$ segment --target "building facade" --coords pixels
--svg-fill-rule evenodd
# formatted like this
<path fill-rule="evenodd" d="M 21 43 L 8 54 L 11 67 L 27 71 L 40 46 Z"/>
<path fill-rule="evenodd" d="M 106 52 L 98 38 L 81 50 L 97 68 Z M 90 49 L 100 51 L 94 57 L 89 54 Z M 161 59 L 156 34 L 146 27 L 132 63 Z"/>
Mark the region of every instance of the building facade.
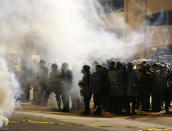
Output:
<path fill-rule="evenodd" d="M 125 37 L 131 33 L 131 32 L 136 31 L 141 33 L 144 34 L 144 40 L 139 45 L 139 49 L 141 49 L 137 55 L 141 57 L 158 55 L 167 54 L 172 54 L 172 0 L 99 0 L 102 6 L 103 6 L 105 18 L 109 21 L 107 25 L 106 29 L 112 31 L 115 33 L 120 37 Z M 116 18 L 121 19 L 123 19 L 124 22 L 121 22 L 122 20 L 115 20 Z"/>

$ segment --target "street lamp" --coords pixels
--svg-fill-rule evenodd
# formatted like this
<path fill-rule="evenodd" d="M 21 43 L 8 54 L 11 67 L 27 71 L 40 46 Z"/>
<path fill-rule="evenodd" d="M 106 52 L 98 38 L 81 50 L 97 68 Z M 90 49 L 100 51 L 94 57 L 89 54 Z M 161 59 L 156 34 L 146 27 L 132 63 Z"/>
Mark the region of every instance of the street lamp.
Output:
<path fill-rule="evenodd" d="M 144 32 L 144 57 L 146 57 L 146 25 L 147 27 L 146 23 L 147 9 L 147 2 L 148 4 L 147 0 L 145 0 L 145 19 Z"/>

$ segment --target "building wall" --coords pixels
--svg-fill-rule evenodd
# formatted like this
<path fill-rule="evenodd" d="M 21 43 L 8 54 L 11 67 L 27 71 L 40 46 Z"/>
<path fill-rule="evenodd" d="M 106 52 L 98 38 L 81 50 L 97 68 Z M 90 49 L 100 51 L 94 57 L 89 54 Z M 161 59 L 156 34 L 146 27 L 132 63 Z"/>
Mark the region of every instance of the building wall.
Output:
<path fill-rule="evenodd" d="M 127 22 L 131 28 L 133 30 L 131 31 L 138 30 L 143 30 L 144 28 L 145 11 L 145 10 L 145 0 L 125 0 L 128 1 L 126 4 L 128 3 L 129 4 L 125 6 L 128 6 L 128 10 L 125 11 L 125 14 L 127 14 L 126 16 Z"/>
<path fill-rule="evenodd" d="M 124 12 L 121 12 L 117 13 L 112 13 L 102 14 L 100 15 L 101 17 L 104 21 L 106 23 L 104 28 L 107 29 L 120 29 L 118 28 L 122 29 L 120 28 L 125 28 L 125 25 Z"/>
<path fill-rule="evenodd" d="M 107 13 L 104 18 L 108 21 L 106 25 L 106 29 L 116 29 L 120 28 L 123 29 L 123 36 L 126 37 L 132 32 L 138 32 L 142 33 L 145 38 L 144 39 L 138 46 L 139 50 L 137 55 L 141 56 L 142 57 L 145 55 L 150 55 L 150 49 L 154 48 L 167 48 L 169 44 L 172 44 L 172 25 L 151 26 L 148 26 L 146 22 L 147 18 L 147 16 L 156 13 L 163 11 L 172 11 L 172 0 L 125 0 L 124 5 L 124 12 L 116 13 L 117 12 L 111 13 Z M 116 18 L 119 18 L 125 22 L 116 21 Z M 127 23 L 127 27 L 125 23 Z"/>
<path fill-rule="evenodd" d="M 142 34 L 144 34 L 145 28 L 145 11 L 146 5 L 145 0 L 125 0 L 125 7 L 124 11 L 125 13 L 125 18 L 128 25 L 128 28 L 126 28 L 126 32 L 125 36 L 130 35 L 131 32 L 138 32 Z M 141 57 L 145 56 L 144 55 L 144 38 L 142 42 L 138 44 L 138 54 L 135 54 Z"/>
<path fill-rule="evenodd" d="M 148 0 L 148 12 L 146 13 L 151 14 L 156 13 L 162 10 L 172 10 L 172 0 Z"/>
<path fill-rule="evenodd" d="M 147 31 L 146 36 L 147 38 L 146 43 L 148 44 L 147 47 L 151 47 L 152 46 L 156 47 L 157 45 L 157 47 L 163 45 L 167 45 L 172 43 L 172 36 L 171 38 L 172 34 L 172 26 L 154 26 L 150 27 L 147 27 Z"/>
<path fill-rule="evenodd" d="M 145 55 L 150 55 L 150 49 L 153 48 L 167 48 L 169 44 L 172 44 L 172 25 L 152 26 L 147 26 L 146 23 L 146 19 L 147 15 L 149 15 L 163 11 L 172 11 L 172 0 L 125 0 L 125 8 L 124 6 L 125 19 L 127 23 L 129 26 L 126 30 L 126 34 L 127 36 L 130 32 L 137 31 L 138 31 L 143 34 L 145 38 L 144 39 L 139 45 L 138 48 L 143 50 L 139 50 L 138 55 L 142 57 Z"/>
<path fill-rule="evenodd" d="M 167 48 L 169 44 L 172 44 L 172 37 L 171 39 L 172 33 L 172 26 L 170 25 L 163 25 L 159 26 L 147 26 L 146 29 L 146 46 L 148 50 L 152 48 L 156 49 L 157 48 Z M 147 15 L 151 15 L 156 13 L 160 13 L 160 15 L 162 11 L 169 12 L 167 11 L 172 11 L 172 0 L 147 0 Z M 160 16 L 159 19 L 161 19 Z"/>

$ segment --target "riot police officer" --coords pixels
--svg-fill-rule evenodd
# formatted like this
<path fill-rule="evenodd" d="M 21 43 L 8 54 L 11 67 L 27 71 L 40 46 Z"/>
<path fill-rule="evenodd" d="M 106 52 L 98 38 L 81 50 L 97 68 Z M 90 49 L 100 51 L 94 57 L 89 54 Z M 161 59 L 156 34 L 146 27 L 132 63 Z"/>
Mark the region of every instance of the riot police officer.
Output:
<path fill-rule="evenodd" d="M 63 103 L 64 107 L 63 107 L 62 111 L 67 112 L 69 112 L 69 100 L 70 94 L 72 87 L 73 76 L 72 72 L 69 68 L 69 67 L 68 63 L 63 63 L 62 66 L 62 70 L 61 68 L 62 74 L 61 73 L 62 79 L 63 84 L 62 82 L 63 88 L 63 96 L 62 94 Z"/>
<path fill-rule="evenodd" d="M 90 114 L 90 102 L 92 94 L 91 93 L 90 79 L 91 75 L 90 70 L 90 66 L 88 65 L 84 65 L 82 69 L 83 77 L 81 81 L 80 80 L 78 84 L 80 87 L 80 93 L 82 97 L 83 95 L 84 101 L 84 109 L 85 109 L 83 113 L 81 114 Z"/>
<path fill-rule="evenodd" d="M 161 63 L 163 66 L 163 68 L 167 75 L 167 84 L 164 89 L 162 95 L 163 100 L 165 104 L 165 109 L 166 113 L 169 113 L 169 109 L 171 101 L 171 97 L 172 85 L 172 73 L 171 75 L 172 71 L 171 73 L 170 68 L 166 63 Z"/>
<path fill-rule="evenodd" d="M 61 79 L 61 75 L 59 70 L 58 69 L 58 65 L 56 64 L 52 64 L 51 68 L 52 68 L 49 79 L 49 90 L 50 92 L 54 92 L 56 95 L 56 99 L 58 107 L 58 111 L 61 111 L 61 100 L 62 90 Z"/>
<path fill-rule="evenodd" d="M 98 61 L 94 61 L 93 64 L 92 69 L 91 67 L 91 72 L 95 72 L 96 70 L 96 65 L 99 65 L 99 62 Z M 97 102 L 95 97 L 97 96 L 93 95 L 94 108 L 94 110 L 97 106 Z"/>
<path fill-rule="evenodd" d="M 23 63 L 21 71 L 20 78 L 21 88 L 22 86 L 23 90 L 24 93 L 22 97 L 24 98 L 21 100 L 28 101 L 30 100 L 30 94 L 31 84 L 32 70 L 29 69 L 25 64 L 26 63 Z"/>
<path fill-rule="evenodd" d="M 152 66 L 154 67 L 153 74 L 153 86 L 151 90 L 152 94 L 152 111 L 155 112 L 160 112 L 161 110 L 162 98 L 162 94 L 167 85 L 167 76 L 168 76 L 166 71 L 163 68 L 161 64 L 156 64 L 156 63 Z"/>
<path fill-rule="evenodd" d="M 106 111 L 110 111 L 110 97 L 109 93 L 110 95 L 110 90 L 108 82 L 108 71 L 107 66 L 104 62 L 104 64 L 102 64 L 102 68 L 103 82 L 104 86 L 103 84 L 103 88 L 102 91 L 103 89 L 102 100 L 102 108 Z"/>
<path fill-rule="evenodd" d="M 125 82 L 124 84 L 125 78 L 125 74 L 123 68 L 122 70 L 122 66 L 121 62 L 117 62 L 114 70 L 110 71 L 109 70 L 108 77 L 110 85 L 110 90 L 112 102 L 112 112 L 114 113 L 121 114 L 122 112 L 122 104 L 121 99 L 123 95 L 124 97 L 125 91 Z M 113 70 L 113 67 L 112 68 Z"/>
<path fill-rule="evenodd" d="M 127 94 L 127 102 L 128 100 L 127 108 L 127 112 L 130 113 L 130 102 L 132 105 L 132 113 L 135 114 L 136 101 L 137 99 L 138 94 L 139 80 L 138 72 L 135 70 L 133 68 L 134 65 L 132 63 L 128 63 L 127 68 L 128 79 L 126 80 L 128 80 L 127 84 L 128 82 Z"/>
<path fill-rule="evenodd" d="M 172 86 L 172 73 L 169 69 L 167 79 L 167 85 L 163 92 L 163 100 L 165 104 L 165 107 L 166 113 L 169 113 L 169 109 L 171 101 Z"/>
<path fill-rule="evenodd" d="M 96 65 L 96 71 L 92 73 L 94 74 L 91 75 L 91 84 L 92 92 L 94 96 L 95 103 L 97 104 L 96 107 L 95 115 L 101 115 L 102 111 L 102 94 L 103 84 L 104 86 L 103 82 L 102 67 L 101 65 Z"/>
<path fill-rule="evenodd" d="M 139 83 L 140 81 L 139 86 L 139 95 L 142 106 L 142 110 L 146 112 L 149 112 L 150 104 L 150 97 L 152 82 L 152 76 L 151 67 L 149 63 L 145 61 L 143 61 L 139 66 Z"/>
<path fill-rule="evenodd" d="M 43 60 L 40 61 L 39 69 L 38 80 L 39 78 L 40 92 L 39 96 L 40 98 L 40 104 L 46 105 L 48 100 L 49 95 L 49 91 L 47 87 L 48 87 L 47 82 L 48 84 L 48 68 L 44 65 L 47 63 Z"/>
<path fill-rule="evenodd" d="M 108 65 L 108 81 L 109 93 L 110 99 L 109 104 L 110 102 L 109 106 L 110 112 L 112 112 L 113 114 L 114 108 L 113 110 L 114 106 L 113 108 L 114 103 L 113 105 L 114 102 L 113 97 L 111 94 L 111 87 L 113 83 L 113 78 L 114 72 L 115 62 L 113 61 L 107 61 Z"/>

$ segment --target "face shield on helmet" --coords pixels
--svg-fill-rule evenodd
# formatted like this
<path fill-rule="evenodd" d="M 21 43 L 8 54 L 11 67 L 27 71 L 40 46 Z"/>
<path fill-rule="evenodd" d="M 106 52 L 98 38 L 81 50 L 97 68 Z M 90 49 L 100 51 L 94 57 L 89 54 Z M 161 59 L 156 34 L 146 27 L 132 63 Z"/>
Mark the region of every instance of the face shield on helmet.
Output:
<path fill-rule="evenodd" d="M 68 63 L 63 63 L 62 66 L 62 71 L 66 71 L 68 68 Z"/>
<path fill-rule="evenodd" d="M 100 73 L 102 70 L 102 66 L 98 64 L 97 66 L 96 64 L 96 72 Z"/>
<path fill-rule="evenodd" d="M 84 65 L 81 71 L 82 73 L 89 72 L 90 68 L 90 66 L 88 65 Z"/>
<path fill-rule="evenodd" d="M 51 68 L 52 66 L 52 70 L 57 70 L 58 68 L 57 64 L 53 63 L 55 64 L 52 64 Z"/>

